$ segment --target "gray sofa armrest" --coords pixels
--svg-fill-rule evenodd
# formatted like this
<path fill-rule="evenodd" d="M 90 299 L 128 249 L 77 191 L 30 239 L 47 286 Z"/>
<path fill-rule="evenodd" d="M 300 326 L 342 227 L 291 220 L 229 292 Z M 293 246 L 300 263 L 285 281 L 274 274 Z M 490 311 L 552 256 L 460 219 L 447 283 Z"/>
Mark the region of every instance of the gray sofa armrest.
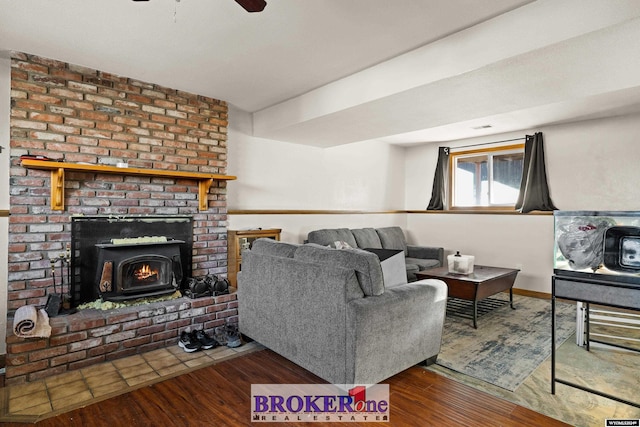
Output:
<path fill-rule="evenodd" d="M 350 300 L 364 298 L 354 271 L 329 265 L 314 264 L 293 259 L 254 253 L 250 250 L 243 253 L 243 268 L 238 280 L 238 307 L 240 332 L 288 359 L 330 382 L 341 384 L 347 383 L 345 374 L 346 308 Z"/>
<path fill-rule="evenodd" d="M 448 288 L 446 284 L 439 280 L 427 279 L 387 289 L 383 295 L 353 300 L 348 304 L 347 318 L 348 348 L 346 354 L 349 359 L 346 366 L 353 366 L 355 370 L 353 374 L 354 383 L 376 383 L 438 354 L 440 349 L 446 306 Z"/>
<path fill-rule="evenodd" d="M 429 259 L 436 259 L 440 261 L 440 266 L 444 266 L 444 249 L 440 247 L 430 247 L 422 246 L 408 245 L 408 257 L 412 258 Z"/>

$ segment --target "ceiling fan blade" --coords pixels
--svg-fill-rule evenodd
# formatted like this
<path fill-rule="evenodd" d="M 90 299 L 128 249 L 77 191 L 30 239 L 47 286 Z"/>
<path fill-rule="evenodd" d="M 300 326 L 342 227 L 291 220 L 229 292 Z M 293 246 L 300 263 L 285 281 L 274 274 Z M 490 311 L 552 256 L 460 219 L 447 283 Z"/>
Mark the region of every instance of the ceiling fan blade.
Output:
<path fill-rule="evenodd" d="M 238 4 L 242 6 L 246 11 L 251 12 L 259 12 L 263 11 L 267 4 L 266 0 L 235 0 Z M 150 1 L 148 0 L 131 0 L 134 1 Z"/>
<path fill-rule="evenodd" d="M 249 12 L 259 12 L 263 11 L 267 4 L 265 0 L 235 0 L 236 2 Z"/>

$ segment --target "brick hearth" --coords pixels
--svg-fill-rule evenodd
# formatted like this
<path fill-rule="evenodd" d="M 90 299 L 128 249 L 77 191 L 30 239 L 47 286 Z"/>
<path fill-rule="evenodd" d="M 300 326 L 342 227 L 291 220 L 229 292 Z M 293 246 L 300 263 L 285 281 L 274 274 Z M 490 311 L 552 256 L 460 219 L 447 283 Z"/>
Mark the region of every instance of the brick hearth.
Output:
<path fill-rule="evenodd" d="M 130 168 L 158 169 L 219 174 L 226 174 L 227 130 L 228 110 L 226 102 L 59 61 L 21 53 L 13 53 L 11 67 L 11 147 L 8 288 L 8 324 L 10 329 L 14 311 L 24 305 L 43 306 L 54 288 L 49 261 L 64 252 L 71 239 L 71 215 L 189 215 L 193 217 L 192 276 L 226 275 L 226 231 L 227 209 L 225 181 L 215 181 L 207 196 L 209 210 L 199 211 L 197 182 L 178 178 L 117 175 L 69 171 L 65 174 L 64 211 L 52 210 L 50 206 L 50 172 L 23 168 L 19 160 L 22 155 L 41 155 L 71 163 L 111 165 L 126 161 Z M 111 312 L 83 311 L 76 314 L 52 318 L 53 333 L 49 339 L 18 339 L 8 330 L 7 338 L 6 383 L 13 384 L 30 381 L 98 362 L 175 344 L 180 331 L 190 327 L 212 328 L 227 317 L 236 318 L 235 295 L 231 295 L 122 309 Z"/>
<path fill-rule="evenodd" d="M 11 365 L 7 372 L 6 385 L 35 381 L 43 378 L 103 362 L 174 345 L 180 332 L 188 328 L 204 329 L 209 331 L 218 326 L 224 325 L 225 321 L 237 322 L 237 308 L 236 293 L 215 297 L 207 297 L 196 299 L 180 298 L 175 300 L 110 310 L 85 309 L 74 314 L 51 318 L 52 333 L 49 339 L 20 339 L 8 331 L 7 343 L 9 350 Z"/>

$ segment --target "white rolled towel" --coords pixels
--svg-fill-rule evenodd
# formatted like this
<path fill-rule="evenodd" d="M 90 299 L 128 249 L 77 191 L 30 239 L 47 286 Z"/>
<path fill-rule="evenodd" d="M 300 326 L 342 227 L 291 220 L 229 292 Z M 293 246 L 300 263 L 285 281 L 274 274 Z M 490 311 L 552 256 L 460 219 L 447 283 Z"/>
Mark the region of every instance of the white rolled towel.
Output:
<path fill-rule="evenodd" d="M 49 317 L 44 309 L 37 309 L 31 305 L 27 305 L 19 308 L 16 311 L 13 322 L 13 330 L 15 335 L 22 338 L 48 338 L 51 334 L 51 327 L 49 324 Z"/>

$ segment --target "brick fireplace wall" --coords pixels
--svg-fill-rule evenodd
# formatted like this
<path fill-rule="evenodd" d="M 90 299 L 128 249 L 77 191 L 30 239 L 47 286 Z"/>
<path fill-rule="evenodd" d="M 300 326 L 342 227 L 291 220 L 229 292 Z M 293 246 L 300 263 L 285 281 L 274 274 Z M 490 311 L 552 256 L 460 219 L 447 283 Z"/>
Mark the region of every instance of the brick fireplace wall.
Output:
<path fill-rule="evenodd" d="M 16 309 L 24 305 L 42 306 L 53 289 L 50 260 L 64 252 L 71 238 L 70 216 L 75 215 L 192 215 L 194 220 L 193 277 L 226 273 L 226 182 L 216 180 L 208 193 L 208 211 L 198 211 L 197 182 L 189 180 L 66 171 L 65 177 L 65 211 L 50 210 L 50 172 L 22 168 L 20 155 L 42 155 L 67 162 L 112 165 L 125 161 L 131 167 L 226 174 L 227 110 L 226 102 L 55 60 L 14 52 L 11 62 L 11 146 L 8 290 L 9 330 Z M 180 331 L 188 327 L 212 328 L 237 315 L 234 295 L 220 297 L 179 301 L 148 309 L 129 309 L 125 314 L 85 311 L 52 319 L 53 333 L 49 339 L 20 339 L 7 332 L 6 384 L 23 383 L 109 359 L 175 344 Z"/>

